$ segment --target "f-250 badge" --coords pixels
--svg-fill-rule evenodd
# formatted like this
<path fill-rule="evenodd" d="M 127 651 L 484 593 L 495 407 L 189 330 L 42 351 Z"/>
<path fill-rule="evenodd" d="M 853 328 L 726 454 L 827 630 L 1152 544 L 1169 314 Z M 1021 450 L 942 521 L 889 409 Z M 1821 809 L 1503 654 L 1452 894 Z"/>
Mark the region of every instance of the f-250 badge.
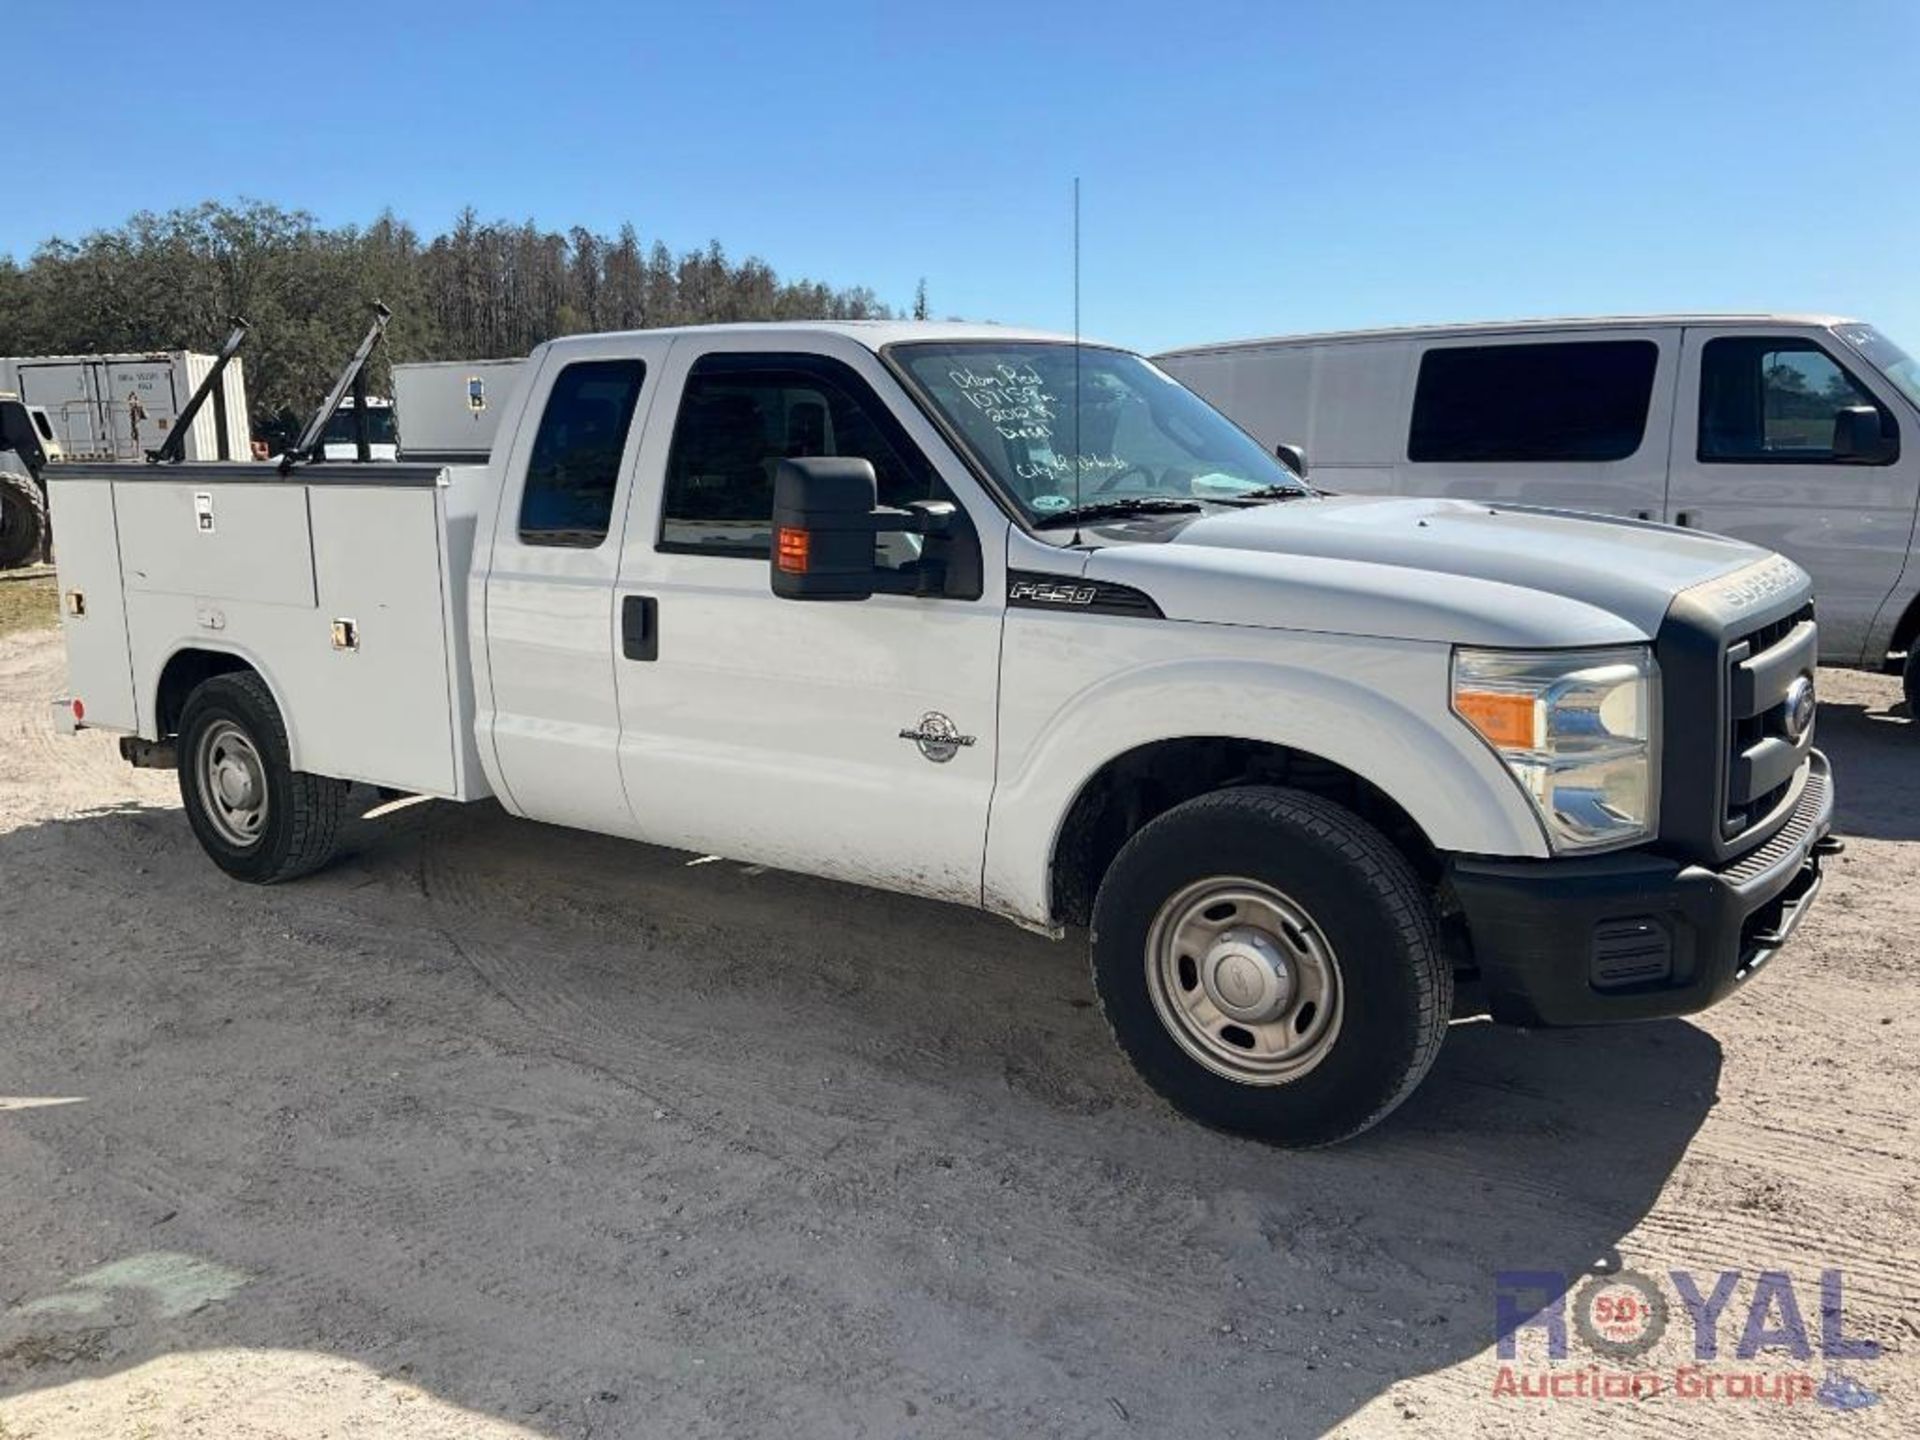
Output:
<path fill-rule="evenodd" d="M 952 760 L 961 748 L 974 746 L 976 736 L 961 734 L 952 720 L 944 714 L 936 711 L 924 713 L 916 726 L 899 730 L 899 738 L 915 742 L 923 757 L 934 763 L 946 763 Z"/>

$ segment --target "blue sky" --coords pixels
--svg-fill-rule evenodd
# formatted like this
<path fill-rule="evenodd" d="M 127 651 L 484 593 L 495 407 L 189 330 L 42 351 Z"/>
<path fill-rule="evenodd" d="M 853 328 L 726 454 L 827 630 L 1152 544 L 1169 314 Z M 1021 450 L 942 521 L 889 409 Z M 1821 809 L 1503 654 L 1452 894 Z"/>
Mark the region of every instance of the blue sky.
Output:
<path fill-rule="evenodd" d="M 1863 315 L 1920 348 L 1915 229 L 1920 216 L 1920 4 L 1904 0 L 1667 0 L 1663 3 L 1133 3 L 560 3 L 304 7 L 293 21 L 217 0 L 154 11 L 149 33 L 98 7 L 13 0 L 8 10 L 9 90 L 12 189 L 0 213 L 0 249 L 24 258 L 42 239 L 116 223 L 135 210 L 249 196 L 311 210 L 326 222 L 367 221 L 387 206 L 431 234 L 470 202 L 486 216 L 613 229 L 626 219 L 680 250 L 716 237 L 789 273 L 869 286 L 903 306 L 924 274 L 936 313 L 1065 327 L 1070 315 L 1069 199 L 1072 176 L 1084 178 L 1084 330 L 1145 349 L 1257 333 L 1509 316 L 1686 308 L 1830 309 Z"/>

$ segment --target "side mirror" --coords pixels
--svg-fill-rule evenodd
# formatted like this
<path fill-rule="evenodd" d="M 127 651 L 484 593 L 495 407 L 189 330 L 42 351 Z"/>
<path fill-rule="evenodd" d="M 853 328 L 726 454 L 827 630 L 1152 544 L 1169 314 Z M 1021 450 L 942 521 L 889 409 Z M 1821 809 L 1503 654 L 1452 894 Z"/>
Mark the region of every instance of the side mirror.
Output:
<path fill-rule="evenodd" d="M 1309 468 L 1307 454 L 1303 446 L 1283 442 L 1275 445 L 1275 455 L 1289 470 L 1302 480 L 1307 478 Z"/>
<path fill-rule="evenodd" d="M 1874 406 L 1850 406 L 1838 410 L 1835 415 L 1832 447 L 1833 459 L 1858 464 L 1881 464 L 1890 461 L 1897 453 L 1897 439 L 1886 433 L 1881 412 Z"/>
<path fill-rule="evenodd" d="M 875 592 L 877 579 L 875 557 L 877 481 L 871 462 L 856 458 L 782 459 L 775 474 L 772 516 L 771 584 L 776 597 L 799 600 L 866 600 Z"/>

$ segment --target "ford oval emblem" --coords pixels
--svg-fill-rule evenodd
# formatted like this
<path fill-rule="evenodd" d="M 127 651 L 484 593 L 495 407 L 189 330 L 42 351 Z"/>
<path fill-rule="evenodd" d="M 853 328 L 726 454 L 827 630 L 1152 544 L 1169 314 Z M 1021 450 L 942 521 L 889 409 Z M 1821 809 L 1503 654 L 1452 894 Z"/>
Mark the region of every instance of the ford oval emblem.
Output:
<path fill-rule="evenodd" d="M 1793 681 L 1788 690 L 1784 702 L 1784 725 L 1786 737 L 1796 743 L 1806 736 L 1813 726 L 1816 710 L 1815 686 L 1812 677 L 1802 674 Z"/>

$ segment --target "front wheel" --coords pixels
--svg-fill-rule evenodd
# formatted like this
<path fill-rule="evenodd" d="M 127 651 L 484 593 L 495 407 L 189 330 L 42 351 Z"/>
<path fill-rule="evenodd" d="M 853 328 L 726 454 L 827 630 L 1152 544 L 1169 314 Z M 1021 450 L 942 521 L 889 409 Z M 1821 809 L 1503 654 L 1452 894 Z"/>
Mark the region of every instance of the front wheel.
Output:
<path fill-rule="evenodd" d="M 1902 674 L 1904 694 L 1910 720 L 1920 724 L 1920 637 L 1909 648 L 1904 664 Z"/>
<path fill-rule="evenodd" d="M 1433 1063 L 1447 1030 L 1453 974 L 1440 946 L 1432 902 L 1406 860 L 1379 832 L 1340 805 L 1301 791 L 1248 786 L 1200 797 L 1158 816 L 1127 843 L 1105 876 L 1095 906 L 1091 953 L 1096 993 L 1117 1040 L 1148 1084 L 1179 1109 L 1206 1124 L 1287 1146 L 1320 1146 L 1348 1138 L 1378 1122 L 1409 1095 Z"/>
<path fill-rule="evenodd" d="M 237 672 L 208 679 L 190 694 L 181 717 L 178 749 L 180 790 L 190 825 L 209 856 L 228 874 L 251 883 L 272 883 L 299 877 L 323 866 L 333 855 L 349 787 L 345 781 L 292 770 L 285 726 L 270 691 L 255 673 Z"/>

